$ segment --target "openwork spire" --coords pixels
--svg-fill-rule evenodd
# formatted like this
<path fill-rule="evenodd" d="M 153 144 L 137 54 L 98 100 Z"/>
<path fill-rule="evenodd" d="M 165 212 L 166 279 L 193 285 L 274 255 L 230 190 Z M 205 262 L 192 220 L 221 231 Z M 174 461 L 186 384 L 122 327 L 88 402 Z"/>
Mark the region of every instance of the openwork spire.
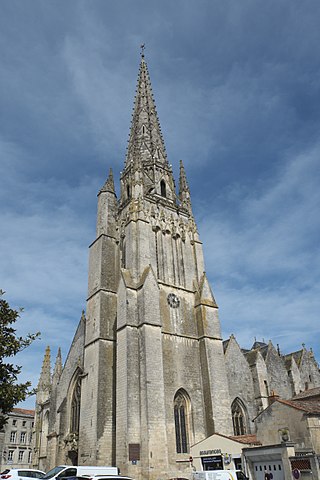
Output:
<path fill-rule="evenodd" d="M 148 69 L 144 56 L 143 46 L 141 54 L 141 59 L 139 71 L 137 87 L 135 99 L 133 116 L 132 120 L 125 166 L 127 167 L 134 163 L 136 167 L 146 162 L 161 163 L 168 166 L 168 163 L 160 125 L 155 106 Z"/>

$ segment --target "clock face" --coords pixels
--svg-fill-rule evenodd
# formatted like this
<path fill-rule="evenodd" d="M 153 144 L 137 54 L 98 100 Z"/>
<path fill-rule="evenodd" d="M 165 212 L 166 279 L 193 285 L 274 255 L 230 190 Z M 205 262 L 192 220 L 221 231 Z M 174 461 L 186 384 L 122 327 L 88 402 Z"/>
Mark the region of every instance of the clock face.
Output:
<path fill-rule="evenodd" d="M 169 293 L 171 294 L 168 294 L 167 300 L 170 307 L 174 308 L 178 308 L 180 304 L 180 300 L 179 300 L 178 296 L 173 293 Z"/>

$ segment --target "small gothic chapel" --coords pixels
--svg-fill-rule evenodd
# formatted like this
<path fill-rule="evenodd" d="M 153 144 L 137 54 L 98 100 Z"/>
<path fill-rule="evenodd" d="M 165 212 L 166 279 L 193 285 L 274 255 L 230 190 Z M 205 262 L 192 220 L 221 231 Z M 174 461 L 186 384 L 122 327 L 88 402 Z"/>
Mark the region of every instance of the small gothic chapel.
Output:
<path fill-rule="evenodd" d="M 311 351 L 304 349 L 284 356 L 270 343 L 255 342 L 251 350 L 241 350 L 234 336 L 223 343 L 217 305 L 205 273 L 202 245 L 193 215 L 189 188 L 184 167 L 180 161 L 179 190 L 177 194 L 171 165 L 168 161 L 145 59 L 142 52 L 127 155 L 120 179 L 120 199 L 116 196 L 112 171 L 98 194 L 96 237 L 90 246 L 87 307 L 81 318 L 64 365 L 59 350 L 52 375 L 49 346 L 46 351 L 38 387 L 36 407 L 34 465 L 46 471 L 59 464 L 80 465 L 117 465 L 122 473 L 137 479 L 154 480 L 191 477 L 190 446 L 217 432 L 226 435 L 241 435 L 253 433 L 252 420 L 267 404 L 272 391 L 287 399 L 308 387 L 320 386 L 319 369 Z"/>

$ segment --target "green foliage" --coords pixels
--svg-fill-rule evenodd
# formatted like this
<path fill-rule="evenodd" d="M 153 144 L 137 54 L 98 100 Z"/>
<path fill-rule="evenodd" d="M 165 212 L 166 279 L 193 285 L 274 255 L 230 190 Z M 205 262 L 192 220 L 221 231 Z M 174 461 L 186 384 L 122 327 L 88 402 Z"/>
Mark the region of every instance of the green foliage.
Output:
<path fill-rule="evenodd" d="M 19 352 L 23 350 L 31 344 L 41 334 L 38 332 L 34 334 L 29 334 L 24 338 L 16 335 L 16 330 L 13 326 L 20 317 L 20 312 L 21 314 L 23 309 L 15 310 L 10 307 L 7 301 L 3 299 L 4 292 L 0 289 L 0 431 L 7 420 L 7 415 L 17 403 L 26 399 L 26 397 L 34 393 L 33 390 L 30 390 L 31 385 L 30 381 L 23 383 L 17 383 L 19 373 L 21 372 L 22 367 L 9 362 L 9 358 L 14 356 Z"/>

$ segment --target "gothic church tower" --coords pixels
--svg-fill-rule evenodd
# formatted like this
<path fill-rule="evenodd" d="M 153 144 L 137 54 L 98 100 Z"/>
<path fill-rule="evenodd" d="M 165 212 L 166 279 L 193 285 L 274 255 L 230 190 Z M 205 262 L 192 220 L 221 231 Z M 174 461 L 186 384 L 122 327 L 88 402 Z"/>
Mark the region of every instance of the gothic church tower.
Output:
<path fill-rule="evenodd" d="M 172 169 L 168 161 L 151 87 L 146 61 L 142 53 L 129 142 L 125 164 L 120 180 L 121 186 L 120 200 L 116 198 L 112 171 L 98 195 L 97 236 L 90 247 L 89 280 L 81 391 L 78 462 L 90 464 L 116 464 L 122 472 L 136 478 L 154 479 L 190 476 L 189 449 L 191 445 L 215 432 L 232 434 L 230 402 L 217 306 L 205 273 L 202 246 L 192 212 L 189 187 L 182 161 L 180 165 L 179 195 L 176 192 Z"/>

